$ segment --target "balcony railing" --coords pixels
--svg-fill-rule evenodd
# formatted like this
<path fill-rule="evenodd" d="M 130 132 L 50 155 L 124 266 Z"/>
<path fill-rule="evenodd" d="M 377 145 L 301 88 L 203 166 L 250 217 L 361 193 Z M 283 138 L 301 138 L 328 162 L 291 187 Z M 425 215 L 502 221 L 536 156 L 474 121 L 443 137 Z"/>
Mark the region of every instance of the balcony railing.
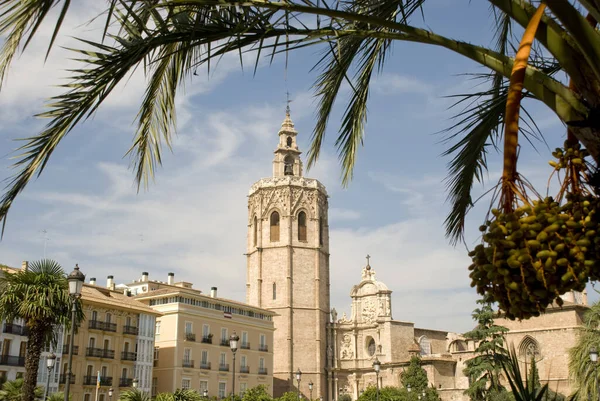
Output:
<path fill-rule="evenodd" d="M 201 361 L 200 364 L 200 369 L 205 369 L 210 370 L 211 368 L 211 363 L 206 361 Z"/>
<path fill-rule="evenodd" d="M 15 366 L 25 366 L 25 357 L 19 356 L 4 355 L 0 355 L 0 365 Z"/>
<path fill-rule="evenodd" d="M 241 366 L 240 369 L 240 373 L 249 373 L 249 366 Z"/>
<path fill-rule="evenodd" d="M 131 378 L 120 378 L 119 381 L 119 387 L 132 387 L 133 381 L 133 379 Z"/>
<path fill-rule="evenodd" d="M 28 335 L 28 330 L 26 326 L 23 326 L 11 323 L 5 323 L 3 326 L 3 333 L 7 333 L 12 334 L 26 336 Z"/>
<path fill-rule="evenodd" d="M 131 361 L 135 361 L 137 358 L 137 353 L 133 352 L 121 352 L 121 360 Z"/>
<path fill-rule="evenodd" d="M 123 325 L 123 334 L 138 335 L 139 331 L 138 327 L 125 325 L 124 327 Z"/>
<path fill-rule="evenodd" d="M 219 367 L 219 371 L 229 371 L 229 364 L 220 364 Z"/>
<path fill-rule="evenodd" d="M 115 351 L 106 349 L 88 347 L 86 350 L 86 356 L 91 357 L 96 357 L 103 358 L 114 359 L 115 353 Z"/>
<path fill-rule="evenodd" d="M 250 349 L 250 342 L 242 342 L 241 345 L 241 349 Z"/>
<path fill-rule="evenodd" d="M 223 346 L 229 346 L 229 339 L 222 338 L 220 341 L 220 345 Z"/>
<path fill-rule="evenodd" d="M 67 345 L 63 345 L 62 354 L 68 354 L 69 352 L 69 344 L 65 344 Z M 74 345 L 73 348 L 73 355 L 78 355 L 79 347 L 80 346 Z"/>
<path fill-rule="evenodd" d="M 90 320 L 88 324 L 88 328 L 97 330 L 115 332 L 117 331 L 117 324 L 115 323 L 104 322 L 96 320 Z"/>
<path fill-rule="evenodd" d="M 259 352 L 260 351 L 268 352 L 268 346 L 265 344 L 260 344 L 258 348 L 259 348 Z"/>
<path fill-rule="evenodd" d="M 195 333 L 185 333 L 185 340 L 188 341 L 196 341 L 196 338 Z"/>
<path fill-rule="evenodd" d="M 267 368 L 258 368 L 258 374 L 261 375 L 267 375 Z"/>
<path fill-rule="evenodd" d="M 59 384 L 65 384 L 67 379 L 67 374 L 61 374 L 59 377 Z M 76 378 L 77 377 L 73 374 L 70 379 L 70 384 L 75 384 Z"/>
<path fill-rule="evenodd" d="M 97 381 L 97 376 L 84 376 L 83 381 L 83 385 L 96 385 Z M 100 385 L 103 386 L 112 386 L 113 379 L 114 378 L 110 377 L 101 376 L 100 379 Z"/>
<path fill-rule="evenodd" d="M 204 343 L 212 344 L 212 336 L 203 336 L 201 342 Z"/>
<path fill-rule="evenodd" d="M 185 368 L 193 368 L 194 366 L 194 361 L 192 360 L 185 360 L 185 358 L 182 362 L 182 366 Z"/>

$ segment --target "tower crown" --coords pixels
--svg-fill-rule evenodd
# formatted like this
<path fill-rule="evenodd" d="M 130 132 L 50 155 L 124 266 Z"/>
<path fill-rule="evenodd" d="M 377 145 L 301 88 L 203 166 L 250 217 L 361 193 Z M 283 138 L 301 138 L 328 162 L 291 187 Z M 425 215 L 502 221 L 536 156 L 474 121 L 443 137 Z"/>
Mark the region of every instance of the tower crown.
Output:
<path fill-rule="evenodd" d="M 289 105 L 286 109 L 286 115 L 278 132 L 279 140 L 276 150 L 274 151 L 275 155 L 273 162 L 273 177 L 296 176 L 302 176 L 302 162 L 300 158 L 301 151 L 299 151 L 296 139 L 298 133 L 295 128 L 290 115 L 290 110 Z"/>

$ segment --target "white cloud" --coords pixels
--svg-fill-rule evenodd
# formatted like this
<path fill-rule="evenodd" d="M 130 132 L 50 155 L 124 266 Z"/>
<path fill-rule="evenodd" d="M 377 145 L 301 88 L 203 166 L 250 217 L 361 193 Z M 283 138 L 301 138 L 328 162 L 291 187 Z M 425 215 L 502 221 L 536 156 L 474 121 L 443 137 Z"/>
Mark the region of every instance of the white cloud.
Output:
<path fill-rule="evenodd" d="M 356 220 L 360 218 L 360 214 L 358 211 L 349 209 L 338 208 L 330 208 L 328 216 L 330 220 L 334 222 L 339 221 Z"/>

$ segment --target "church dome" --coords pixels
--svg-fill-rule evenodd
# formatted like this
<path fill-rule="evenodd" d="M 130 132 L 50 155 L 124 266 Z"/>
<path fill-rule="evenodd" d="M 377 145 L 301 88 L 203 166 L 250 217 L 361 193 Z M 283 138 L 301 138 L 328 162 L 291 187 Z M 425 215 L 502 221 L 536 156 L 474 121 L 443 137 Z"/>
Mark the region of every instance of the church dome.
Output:
<path fill-rule="evenodd" d="M 389 293 L 390 291 L 387 286 L 383 283 L 376 280 L 375 273 L 374 269 L 370 266 L 368 259 L 371 257 L 367 257 L 367 264 L 362 270 L 362 280 L 358 285 L 354 286 L 351 292 L 351 297 L 362 297 L 376 295 L 382 293 Z"/>

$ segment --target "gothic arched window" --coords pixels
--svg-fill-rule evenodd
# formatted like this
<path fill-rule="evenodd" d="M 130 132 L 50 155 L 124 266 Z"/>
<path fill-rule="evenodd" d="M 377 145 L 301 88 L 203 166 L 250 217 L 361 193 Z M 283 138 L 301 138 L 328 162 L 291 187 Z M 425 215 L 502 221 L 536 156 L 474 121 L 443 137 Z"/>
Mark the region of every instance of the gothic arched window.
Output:
<path fill-rule="evenodd" d="M 432 354 L 431 353 L 431 345 L 430 341 L 426 336 L 422 336 L 419 341 L 420 354 L 423 356 Z"/>
<path fill-rule="evenodd" d="M 292 138 L 289 136 L 288 136 L 286 141 L 286 145 L 289 147 L 293 146 L 292 145 Z"/>
<path fill-rule="evenodd" d="M 306 241 L 307 239 L 307 232 L 306 217 L 306 213 L 302 210 L 298 215 L 298 240 L 301 241 Z"/>
<path fill-rule="evenodd" d="M 280 217 L 278 212 L 276 211 L 275 211 L 271 214 L 270 219 L 270 240 L 271 242 L 275 242 L 279 241 L 280 235 Z"/>
<path fill-rule="evenodd" d="M 526 363 L 530 362 L 532 358 L 538 360 L 540 356 L 539 346 L 536 340 L 529 336 L 526 336 L 521 342 L 519 348 L 519 352 L 520 356 Z"/>
<path fill-rule="evenodd" d="M 293 175 L 293 166 L 294 162 L 293 158 L 289 155 L 287 155 L 284 159 L 284 175 Z"/>
<path fill-rule="evenodd" d="M 257 244 L 257 218 L 258 217 L 254 216 L 253 223 L 253 246 L 256 246 Z"/>

